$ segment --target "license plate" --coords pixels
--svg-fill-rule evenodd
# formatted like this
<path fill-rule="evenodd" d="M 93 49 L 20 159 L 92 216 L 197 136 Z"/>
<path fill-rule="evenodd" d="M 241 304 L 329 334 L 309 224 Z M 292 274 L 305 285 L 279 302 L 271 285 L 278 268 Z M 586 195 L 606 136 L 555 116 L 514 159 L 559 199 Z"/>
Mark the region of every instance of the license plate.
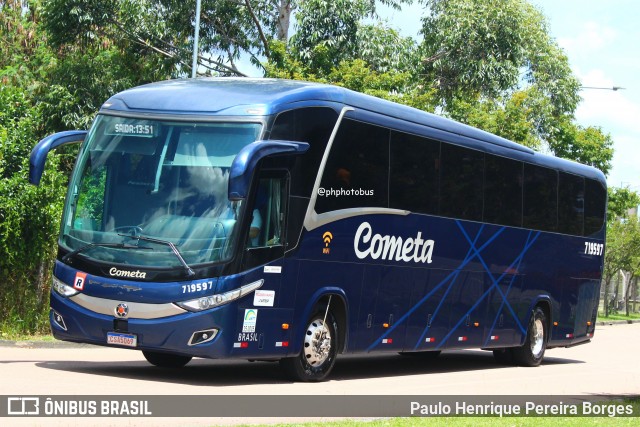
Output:
<path fill-rule="evenodd" d="M 137 347 L 137 336 L 133 334 L 127 334 L 111 332 L 107 332 L 107 343 L 109 344 L 126 346 L 131 347 Z"/>

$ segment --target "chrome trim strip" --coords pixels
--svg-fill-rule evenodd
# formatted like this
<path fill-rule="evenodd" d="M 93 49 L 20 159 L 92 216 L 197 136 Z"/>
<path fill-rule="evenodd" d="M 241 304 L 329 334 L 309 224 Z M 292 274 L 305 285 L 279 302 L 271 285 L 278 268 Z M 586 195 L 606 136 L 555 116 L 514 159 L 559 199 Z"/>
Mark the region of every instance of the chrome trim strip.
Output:
<path fill-rule="evenodd" d="M 115 311 L 116 306 L 120 303 L 126 303 L 129 309 L 129 315 L 122 319 L 154 319 L 172 316 L 188 312 L 172 303 L 155 304 L 134 302 L 99 298 L 80 293 L 68 298 L 70 300 L 90 311 L 101 314 L 110 316 L 117 318 Z"/>
<path fill-rule="evenodd" d="M 318 214 L 314 210 L 313 229 L 335 221 L 352 217 L 364 215 L 384 214 L 387 215 L 400 215 L 405 216 L 410 214 L 410 211 L 397 209 L 377 207 L 365 207 L 361 208 L 355 208 L 345 209 Z M 309 227 L 308 230 L 312 230 Z"/>

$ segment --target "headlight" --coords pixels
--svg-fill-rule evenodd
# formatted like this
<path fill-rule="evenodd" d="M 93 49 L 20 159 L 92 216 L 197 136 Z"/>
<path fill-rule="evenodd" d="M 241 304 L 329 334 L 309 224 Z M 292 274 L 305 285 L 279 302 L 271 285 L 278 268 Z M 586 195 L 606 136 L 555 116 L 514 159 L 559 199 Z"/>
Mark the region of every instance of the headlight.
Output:
<path fill-rule="evenodd" d="M 227 292 L 226 293 L 202 297 L 195 299 L 175 303 L 180 307 L 190 311 L 201 311 L 217 307 L 223 305 L 240 298 L 256 290 L 261 287 L 264 281 L 263 279 L 260 280 Z"/>
<path fill-rule="evenodd" d="M 52 289 L 60 295 L 64 297 L 69 297 L 74 295 L 78 293 L 77 290 L 61 281 L 54 276 L 53 275 Z"/>

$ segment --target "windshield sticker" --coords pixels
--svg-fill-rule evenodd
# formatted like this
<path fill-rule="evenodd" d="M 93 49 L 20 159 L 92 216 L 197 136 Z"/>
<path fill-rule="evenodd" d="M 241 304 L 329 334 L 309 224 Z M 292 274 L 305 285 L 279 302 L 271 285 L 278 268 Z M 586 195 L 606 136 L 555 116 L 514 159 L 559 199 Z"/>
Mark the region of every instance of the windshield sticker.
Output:
<path fill-rule="evenodd" d="M 114 121 L 110 122 L 105 130 L 105 135 L 118 136 L 150 137 L 154 137 L 158 135 L 158 125 L 148 121 L 142 121 L 123 120 L 119 121 Z"/>
<path fill-rule="evenodd" d="M 275 298 L 275 291 L 271 290 L 256 290 L 254 294 L 254 300 L 253 302 L 254 306 L 264 306 L 273 307 Z"/>
<path fill-rule="evenodd" d="M 255 332 L 256 328 L 257 319 L 258 311 L 257 309 L 246 309 L 245 311 L 242 332 L 246 333 L 249 332 Z"/>
<path fill-rule="evenodd" d="M 74 280 L 74 284 L 73 287 L 78 290 L 82 291 L 84 287 L 85 282 L 87 275 L 87 273 L 77 272 Z"/>

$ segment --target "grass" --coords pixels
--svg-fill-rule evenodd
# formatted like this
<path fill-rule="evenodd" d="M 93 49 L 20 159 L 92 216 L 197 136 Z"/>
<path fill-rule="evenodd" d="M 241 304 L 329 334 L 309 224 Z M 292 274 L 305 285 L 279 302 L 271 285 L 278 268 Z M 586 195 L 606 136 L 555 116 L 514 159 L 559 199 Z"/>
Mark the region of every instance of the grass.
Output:
<path fill-rule="evenodd" d="M 480 417 L 420 417 L 392 418 L 369 420 L 346 420 L 327 422 L 287 423 L 276 425 L 282 427 L 402 427 L 406 426 L 417 427 L 504 427 L 528 426 L 537 427 L 555 427 L 559 425 L 573 427 L 584 427 L 605 425 L 610 426 L 637 426 L 640 413 L 640 398 L 634 398 L 620 401 L 609 401 L 610 404 L 621 405 L 632 405 L 634 417 L 550 417 L 531 416 L 517 417 L 496 417 L 492 416 Z M 267 427 L 266 425 L 262 426 L 253 425 L 250 427 Z"/>
<path fill-rule="evenodd" d="M 503 418 L 491 417 L 439 417 L 413 418 L 395 418 L 369 421 L 351 420 L 328 422 L 318 422 L 291 424 L 278 424 L 278 426 L 285 427 L 403 427 L 407 426 L 416 427 L 512 427 L 528 426 L 543 427 L 569 426 L 582 427 L 607 425 L 612 426 L 637 426 L 638 418 L 597 418 L 577 417 L 573 418 L 567 417 L 507 417 Z M 254 425 L 250 427 L 261 427 Z"/>
<path fill-rule="evenodd" d="M 9 331 L 4 332 L 0 332 L 0 340 L 23 341 L 32 341 L 51 342 L 56 341 L 52 335 L 48 334 L 39 334 L 35 335 L 25 334 L 19 332 Z"/>
<path fill-rule="evenodd" d="M 623 313 L 614 313 L 616 314 L 611 313 L 606 317 L 605 318 L 604 313 L 598 313 L 598 315 L 597 320 L 601 321 L 616 320 L 636 320 L 640 319 L 640 313 L 632 313 L 631 312 L 629 316 L 627 316 Z"/>

